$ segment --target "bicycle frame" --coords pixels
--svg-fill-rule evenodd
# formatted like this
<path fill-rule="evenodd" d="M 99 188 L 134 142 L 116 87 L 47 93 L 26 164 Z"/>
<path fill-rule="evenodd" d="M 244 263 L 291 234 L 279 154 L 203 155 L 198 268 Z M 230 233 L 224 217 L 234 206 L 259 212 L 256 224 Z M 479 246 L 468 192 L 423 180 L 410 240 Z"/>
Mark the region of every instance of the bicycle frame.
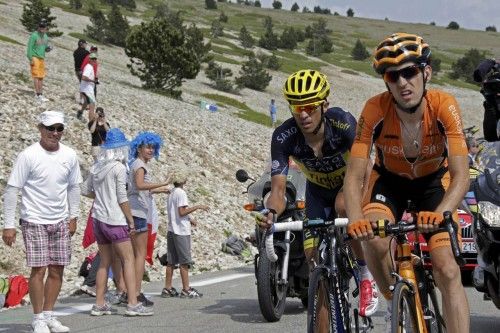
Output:
<path fill-rule="evenodd" d="M 421 300 L 414 268 L 414 264 L 412 256 L 411 246 L 407 240 L 405 234 L 400 234 L 395 237 L 397 243 L 395 251 L 395 260 L 397 267 L 397 273 L 393 272 L 392 275 L 396 277 L 396 281 L 395 285 L 399 282 L 407 283 L 414 295 L 415 303 L 411 305 L 415 307 L 417 315 L 417 323 L 414 323 L 414 327 L 418 327 L 418 332 L 427 333 L 427 327 L 425 322 Z"/>

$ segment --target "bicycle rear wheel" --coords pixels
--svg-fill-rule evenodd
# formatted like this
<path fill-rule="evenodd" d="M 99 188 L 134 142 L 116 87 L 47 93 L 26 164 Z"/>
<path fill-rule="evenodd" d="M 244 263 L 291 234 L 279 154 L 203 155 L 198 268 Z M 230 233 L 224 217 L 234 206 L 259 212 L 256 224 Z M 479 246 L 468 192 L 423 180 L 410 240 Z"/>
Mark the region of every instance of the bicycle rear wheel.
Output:
<path fill-rule="evenodd" d="M 418 319 L 415 306 L 415 299 L 408 285 L 403 282 L 400 282 L 396 284 L 393 294 L 392 302 L 391 325 L 391 333 L 419 333 L 418 326 Z"/>
<path fill-rule="evenodd" d="M 324 331 L 326 325 L 327 329 L 327 332 L 337 332 L 335 297 L 334 292 L 331 287 L 328 276 L 328 270 L 318 267 L 311 272 L 309 281 L 308 298 L 308 333 Z M 321 290 L 322 295 L 319 294 Z M 319 327 L 321 323 L 323 326 Z"/>

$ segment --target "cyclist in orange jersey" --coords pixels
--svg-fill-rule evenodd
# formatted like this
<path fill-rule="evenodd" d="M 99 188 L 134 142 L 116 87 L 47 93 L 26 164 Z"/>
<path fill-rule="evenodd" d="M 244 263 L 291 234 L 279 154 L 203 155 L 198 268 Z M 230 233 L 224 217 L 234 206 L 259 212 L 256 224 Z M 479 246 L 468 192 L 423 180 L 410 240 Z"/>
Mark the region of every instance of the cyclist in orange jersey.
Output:
<path fill-rule="evenodd" d="M 368 240 L 363 244 L 368 265 L 383 295 L 389 300 L 392 296 L 389 287 L 395 280 L 390 276 L 391 262 L 389 252 L 389 239 L 374 238 L 370 221 L 385 219 L 393 221 L 400 219 L 407 206 L 408 199 L 412 201 L 418 214 L 417 221 L 420 231 L 424 233 L 429 245 L 435 281 L 442 294 L 443 311 L 448 332 L 469 332 L 469 308 L 465 292 L 461 282 L 460 270 L 453 257 L 447 232 L 436 232 L 444 211 L 455 211 L 469 187 L 468 153 L 463 133 L 460 109 L 454 97 L 442 91 L 425 89 L 432 75 L 430 47 L 419 35 L 396 33 L 383 40 L 375 50 L 373 67 L 384 79 L 388 91 L 375 96 L 367 101 L 357 124 L 356 136 L 352 148 L 344 183 L 344 188 L 347 214 L 350 221 L 348 228 L 349 234 L 356 239 Z M 366 191 L 360 190 L 372 149 L 377 156 Z"/>

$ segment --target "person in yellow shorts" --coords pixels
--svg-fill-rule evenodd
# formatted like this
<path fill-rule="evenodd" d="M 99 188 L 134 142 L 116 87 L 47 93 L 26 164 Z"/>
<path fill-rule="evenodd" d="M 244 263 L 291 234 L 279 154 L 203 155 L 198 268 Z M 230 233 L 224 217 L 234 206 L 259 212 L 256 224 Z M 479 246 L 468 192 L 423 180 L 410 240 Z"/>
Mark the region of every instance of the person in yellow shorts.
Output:
<path fill-rule="evenodd" d="M 42 95 L 43 80 L 46 74 L 44 61 L 46 52 L 50 52 L 51 48 L 48 43 L 49 41 L 47 33 L 48 28 L 48 24 L 46 20 L 42 19 L 39 24 L 37 30 L 32 33 L 28 42 L 27 49 L 27 57 L 30 63 L 31 70 L 31 74 L 33 78 L 36 96 L 35 97 L 38 102 L 47 102 L 49 100 Z"/>

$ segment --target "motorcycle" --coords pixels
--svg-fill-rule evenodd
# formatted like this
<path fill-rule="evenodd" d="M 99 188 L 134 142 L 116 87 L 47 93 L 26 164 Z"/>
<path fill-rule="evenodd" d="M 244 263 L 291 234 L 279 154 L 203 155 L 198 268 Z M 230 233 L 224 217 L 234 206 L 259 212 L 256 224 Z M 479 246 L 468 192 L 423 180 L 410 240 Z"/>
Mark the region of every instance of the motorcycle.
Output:
<path fill-rule="evenodd" d="M 278 257 L 277 262 L 272 262 L 267 258 L 265 246 L 265 233 L 256 225 L 253 243 L 260 251 L 255 255 L 254 262 L 258 299 L 261 312 L 265 319 L 269 322 L 279 321 L 284 312 L 286 297 L 297 297 L 301 299 L 303 306 L 307 307 L 308 295 L 307 297 L 309 269 L 304 254 L 302 232 L 291 232 L 281 233 L 274 238 L 274 247 Z M 277 223 L 285 221 L 301 220 L 305 219 L 305 194 L 306 178 L 298 168 L 291 166 L 287 177 L 285 197 L 285 210 L 278 218 Z M 239 169 L 236 174 L 236 179 L 243 184 L 248 180 L 253 180 L 247 187 L 247 191 L 242 193 L 248 193 L 249 203 L 244 205 L 245 210 L 252 212 L 259 212 L 265 208 L 266 201 L 270 194 L 271 186 L 271 178 L 270 171 L 266 171 L 256 180 L 250 177 L 245 170 Z"/>
<path fill-rule="evenodd" d="M 478 264 L 473 273 L 473 285 L 479 291 L 484 293 L 486 299 L 491 299 L 497 308 L 500 309 L 500 142 L 486 143 L 481 158 L 481 163 L 484 171 L 476 179 L 473 183 L 473 188 L 477 205 L 473 227 L 474 238 L 478 252 Z"/>

